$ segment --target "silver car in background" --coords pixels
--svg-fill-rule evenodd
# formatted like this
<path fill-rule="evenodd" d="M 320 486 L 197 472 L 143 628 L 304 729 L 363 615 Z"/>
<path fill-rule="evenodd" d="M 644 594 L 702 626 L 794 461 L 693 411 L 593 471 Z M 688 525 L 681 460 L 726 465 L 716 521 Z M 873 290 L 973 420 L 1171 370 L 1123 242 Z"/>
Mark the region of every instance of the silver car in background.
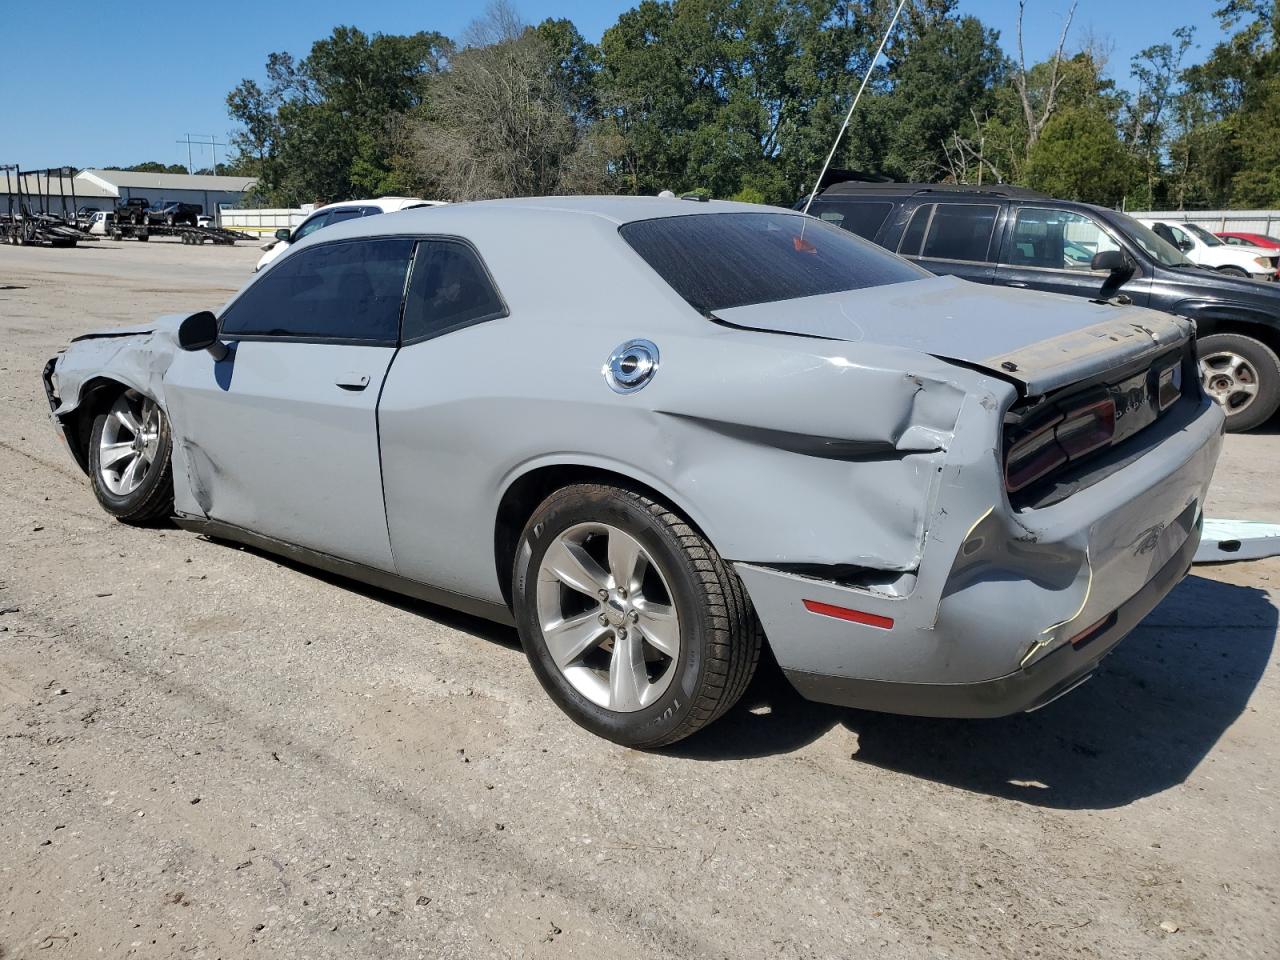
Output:
<path fill-rule="evenodd" d="M 580 725 L 623 744 L 651 748 L 686 737 L 730 709 L 748 684 L 765 643 L 799 692 L 815 700 L 920 715 L 988 717 L 1039 707 L 1078 683 L 1185 574 L 1199 539 L 1202 505 L 1220 447 L 1224 415 L 1199 389 L 1190 322 L 1140 308 L 982 286 L 933 275 L 846 232 L 788 210 L 659 198 L 547 198 L 470 203 L 350 221 L 306 237 L 219 310 L 76 339 L 44 372 L 54 420 L 105 509 L 128 523 L 164 519 L 517 627 L 532 667 L 551 698 Z"/>

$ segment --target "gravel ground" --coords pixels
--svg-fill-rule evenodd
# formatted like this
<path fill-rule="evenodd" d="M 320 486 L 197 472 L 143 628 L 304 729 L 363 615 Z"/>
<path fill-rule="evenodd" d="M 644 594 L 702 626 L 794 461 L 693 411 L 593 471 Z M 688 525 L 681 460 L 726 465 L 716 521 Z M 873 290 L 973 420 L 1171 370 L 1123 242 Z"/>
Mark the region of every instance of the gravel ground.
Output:
<path fill-rule="evenodd" d="M 0 957 L 507 957 L 1248 958 L 1277 957 L 1280 670 L 1275 653 L 1280 560 L 1198 568 L 1082 689 L 1036 714 L 980 723 L 898 718 L 803 703 L 769 670 L 728 718 L 677 747 L 649 755 L 620 748 L 580 732 L 543 697 L 510 631 L 175 530 L 133 530 L 107 518 L 49 428 L 38 370 L 74 334 L 217 304 L 246 279 L 258 250 L 105 242 L 70 250 L 0 247 L 0 861 Z M 1280 430 L 1228 438 L 1209 514 L 1280 520 Z"/>

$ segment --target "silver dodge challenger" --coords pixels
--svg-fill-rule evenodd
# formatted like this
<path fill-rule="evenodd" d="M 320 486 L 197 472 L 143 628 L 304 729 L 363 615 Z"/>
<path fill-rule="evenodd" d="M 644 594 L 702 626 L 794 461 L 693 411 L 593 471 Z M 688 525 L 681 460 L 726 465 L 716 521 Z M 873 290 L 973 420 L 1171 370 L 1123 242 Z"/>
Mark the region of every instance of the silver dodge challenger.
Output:
<path fill-rule="evenodd" d="M 134 525 L 166 521 L 517 627 L 533 670 L 551 698 L 580 726 L 617 742 L 646 749 L 677 741 L 720 717 L 745 691 L 765 643 L 793 686 L 811 700 L 917 715 L 984 718 L 1037 708 L 1075 687 L 1186 573 L 1200 536 L 1202 504 L 1221 445 L 1224 415 L 1199 389 L 1191 322 L 1114 301 L 1088 302 L 937 277 L 841 229 L 788 210 L 733 203 L 601 197 L 484 201 L 353 221 L 311 235 L 217 310 L 77 338 L 44 368 L 53 421 L 107 513 Z"/>

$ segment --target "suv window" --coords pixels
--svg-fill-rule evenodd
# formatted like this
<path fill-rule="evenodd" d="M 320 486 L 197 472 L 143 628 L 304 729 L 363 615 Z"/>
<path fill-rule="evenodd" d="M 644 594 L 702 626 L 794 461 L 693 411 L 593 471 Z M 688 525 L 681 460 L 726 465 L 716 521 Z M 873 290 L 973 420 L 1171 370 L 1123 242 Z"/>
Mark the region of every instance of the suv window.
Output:
<path fill-rule="evenodd" d="M 447 240 L 419 241 L 405 305 L 402 336 L 405 343 L 433 337 L 481 321 L 507 315 L 507 310 L 487 271 L 474 251 L 462 242 Z"/>
<path fill-rule="evenodd" d="M 921 279 L 931 274 L 866 241 L 810 216 L 776 213 L 711 213 L 682 215 L 630 222 L 619 228 L 622 237 L 683 299 L 705 315 L 720 309 L 792 299 Z"/>
<path fill-rule="evenodd" d="M 999 207 L 993 204 L 944 203 L 935 205 L 919 256 L 926 258 L 984 262 L 990 260 L 989 249 Z"/>
<path fill-rule="evenodd" d="M 815 212 L 820 219 L 841 227 L 869 240 L 873 240 L 894 207 L 893 203 L 888 201 L 866 202 L 851 201 L 847 202 L 819 201 L 815 206 Z"/>
<path fill-rule="evenodd" d="M 330 242 L 291 254 L 249 286 L 222 317 L 221 332 L 228 337 L 268 337 L 349 341 L 373 344 L 394 344 L 398 337 L 401 306 L 414 242 L 406 237 Z"/>
<path fill-rule="evenodd" d="M 1090 217 L 1066 210 L 1035 207 L 1021 207 L 1017 212 L 1006 262 L 1011 265 L 1089 271 L 1094 254 L 1120 248 L 1111 235 Z"/>
<path fill-rule="evenodd" d="M 327 212 L 314 215 L 303 223 L 297 230 L 294 235 L 294 242 L 298 241 L 326 225 L 329 221 L 330 213 Z"/>

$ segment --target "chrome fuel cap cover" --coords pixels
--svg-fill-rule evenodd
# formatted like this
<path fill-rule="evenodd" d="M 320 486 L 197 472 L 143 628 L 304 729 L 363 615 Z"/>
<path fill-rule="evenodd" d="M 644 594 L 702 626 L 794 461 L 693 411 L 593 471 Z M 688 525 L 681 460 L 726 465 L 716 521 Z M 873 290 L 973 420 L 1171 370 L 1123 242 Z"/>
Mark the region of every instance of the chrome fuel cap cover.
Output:
<path fill-rule="evenodd" d="M 659 362 L 659 350 L 650 340 L 634 339 L 624 343 L 613 351 L 602 370 L 605 379 L 611 389 L 620 394 L 628 394 L 640 390 L 652 379 L 656 372 Z"/>

